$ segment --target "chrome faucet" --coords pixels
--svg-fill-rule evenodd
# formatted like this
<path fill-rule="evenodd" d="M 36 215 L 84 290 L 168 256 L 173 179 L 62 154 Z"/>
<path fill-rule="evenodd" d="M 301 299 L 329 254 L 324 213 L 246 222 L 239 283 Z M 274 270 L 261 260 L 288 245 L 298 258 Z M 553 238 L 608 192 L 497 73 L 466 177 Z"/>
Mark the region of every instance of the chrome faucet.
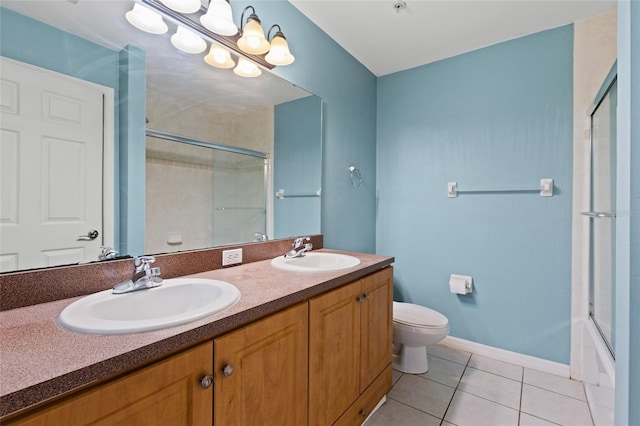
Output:
<path fill-rule="evenodd" d="M 103 261 L 117 258 L 118 254 L 118 252 L 114 249 L 110 247 L 102 246 L 101 247 L 101 252 L 98 256 L 98 260 Z"/>
<path fill-rule="evenodd" d="M 259 232 L 255 232 L 253 241 L 256 242 L 268 241 L 269 239 L 267 235 L 263 233 Z"/>
<path fill-rule="evenodd" d="M 152 268 L 150 265 L 155 262 L 155 257 L 151 256 L 140 256 L 134 258 L 135 272 L 133 278 L 124 282 L 120 283 L 113 287 L 113 294 L 122 294 L 155 287 L 160 286 L 162 283 L 161 272 L 159 267 Z"/>
<path fill-rule="evenodd" d="M 284 255 L 285 258 L 294 258 L 301 257 L 305 256 L 305 253 L 312 250 L 313 247 L 310 237 L 297 237 L 292 245 L 293 248 Z"/>

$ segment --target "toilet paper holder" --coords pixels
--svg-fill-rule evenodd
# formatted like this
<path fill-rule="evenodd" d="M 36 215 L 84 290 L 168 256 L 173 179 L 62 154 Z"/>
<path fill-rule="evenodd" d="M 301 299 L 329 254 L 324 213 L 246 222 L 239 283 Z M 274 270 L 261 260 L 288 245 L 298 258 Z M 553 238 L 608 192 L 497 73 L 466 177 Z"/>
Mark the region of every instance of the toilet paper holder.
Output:
<path fill-rule="evenodd" d="M 473 279 L 471 276 L 467 276 L 455 274 L 451 274 L 449 284 L 450 288 L 450 292 L 456 294 L 461 294 L 463 295 L 471 293 L 473 289 Z"/>

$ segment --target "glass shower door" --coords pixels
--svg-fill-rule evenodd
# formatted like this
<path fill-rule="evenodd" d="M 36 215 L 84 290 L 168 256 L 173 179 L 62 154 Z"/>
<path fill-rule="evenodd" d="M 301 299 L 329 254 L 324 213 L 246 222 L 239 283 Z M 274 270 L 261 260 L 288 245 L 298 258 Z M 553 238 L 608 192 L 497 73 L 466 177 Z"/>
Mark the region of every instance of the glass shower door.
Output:
<path fill-rule="evenodd" d="M 590 272 L 590 314 L 594 321 L 610 351 L 614 356 L 615 338 L 615 248 L 616 166 L 616 123 L 617 85 L 615 77 L 591 116 L 592 157 L 591 162 L 591 211 L 585 214 L 591 217 Z"/>

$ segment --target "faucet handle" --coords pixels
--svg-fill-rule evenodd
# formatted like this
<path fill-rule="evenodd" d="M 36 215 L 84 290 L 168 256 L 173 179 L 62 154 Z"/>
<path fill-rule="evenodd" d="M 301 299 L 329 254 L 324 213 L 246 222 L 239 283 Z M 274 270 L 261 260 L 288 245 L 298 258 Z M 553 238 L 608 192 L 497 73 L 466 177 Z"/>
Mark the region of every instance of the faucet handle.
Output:
<path fill-rule="evenodd" d="M 257 242 L 264 241 L 268 241 L 269 239 L 267 235 L 261 232 L 254 232 L 254 239 L 253 241 Z"/>
<path fill-rule="evenodd" d="M 294 249 L 295 249 L 299 248 L 303 246 L 304 241 L 311 241 L 311 238 L 307 236 L 307 237 L 297 237 L 292 245 Z"/>
<path fill-rule="evenodd" d="M 136 272 L 141 272 L 149 269 L 150 268 L 150 264 L 155 262 L 155 257 L 153 256 L 136 256 L 134 259 L 134 264 L 136 268 Z"/>

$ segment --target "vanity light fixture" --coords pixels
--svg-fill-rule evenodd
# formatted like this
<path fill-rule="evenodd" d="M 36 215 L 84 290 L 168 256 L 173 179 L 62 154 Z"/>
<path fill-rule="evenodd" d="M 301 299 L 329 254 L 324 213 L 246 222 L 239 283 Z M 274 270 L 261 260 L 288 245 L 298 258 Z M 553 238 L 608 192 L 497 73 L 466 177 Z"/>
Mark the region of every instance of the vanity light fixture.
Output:
<path fill-rule="evenodd" d="M 178 25 L 176 33 L 171 36 L 171 44 L 178 49 L 186 53 L 193 54 L 197 54 L 202 52 L 206 49 L 207 45 L 203 38 L 193 31 L 182 26 Z"/>
<path fill-rule="evenodd" d="M 163 34 L 168 31 L 168 27 L 160 14 L 138 3 L 135 3 L 133 9 L 125 14 L 127 21 L 135 27 L 143 31 L 153 34 Z"/>
<path fill-rule="evenodd" d="M 271 41 L 271 46 L 269 51 L 265 58 L 266 61 L 275 66 L 281 66 L 288 65 L 294 62 L 295 58 L 289 50 L 287 41 L 278 24 L 275 24 L 269 29 L 267 39 Z M 277 27 L 277 31 L 272 40 L 270 36 L 272 30 Z"/>
<path fill-rule="evenodd" d="M 253 6 L 246 6 L 241 15 L 241 24 L 240 31 L 243 35 L 237 40 L 237 45 L 243 52 L 251 54 L 259 55 L 267 53 L 270 48 L 270 43 L 266 40 L 263 29 L 261 25 L 261 21 L 255 13 Z M 243 30 L 244 14 L 249 9 L 253 10 L 247 19 Z"/>
<path fill-rule="evenodd" d="M 228 36 L 233 36 L 238 33 L 238 29 L 233 21 L 231 7 L 227 0 L 211 0 L 208 7 L 206 14 L 200 17 L 200 21 L 204 27 L 217 34 Z"/>
<path fill-rule="evenodd" d="M 243 58 L 239 58 L 238 65 L 234 68 L 233 72 L 237 75 L 243 77 L 255 77 L 260 76 L 262 72 L 257 65 Z"/>
<path fill-rule="evenodd" d="M 197 12 L 201 7 L 201 0 L 159 0 L 169 8 L 175 11 L 180 13 L 184 13 L 188 14 Z"/>
<path fill-rule="evenodd" d="M 212 43 L 208 54 L 204 58 L 205 62 L 210 65 L 214 67 L 221 68 L 232 68 L 236 65 L 231 56 L 229 51 L 219 46 L 214 43 Z"/>
<path fill-rule="evenodd" d="M 177 32 L 171 36 L 171 43 L 182 51 L 193 54 L 204 52 L 207 48 L 207 41 L 213 43 L 204 59 L 206 63 L 217 68 L 234 68 L 234 74 L 245 77 L 255 77 L 263 73 L 256 64 L 268 69 L 293 63 L 295 59 L 289 49 L 288 43 L 279 25 L 271 25 L 266 38 L 260 21 L 253 6 L 249 5 L 243 9 L 239 30 L 233 22 L 231 7 L 228 0 L 209 0 L 208 7 L 197 7 L 192 0 L 135 0 L 134 8 L 125 15 L 131 24 L 144 31 L 155 34 L 163 34 L 169 30 L 163 19 L 166 19 L 177 26 Z M 238 56 L 238 63 L 232 58 L 232 54 Z M 250 14 L 245 21 L 245 14 L 249 10 Z M 191 3 L 190 7 L 184 7 L 185 3 Z M 198 4 L 204 0 L 197 0 Z"/>

